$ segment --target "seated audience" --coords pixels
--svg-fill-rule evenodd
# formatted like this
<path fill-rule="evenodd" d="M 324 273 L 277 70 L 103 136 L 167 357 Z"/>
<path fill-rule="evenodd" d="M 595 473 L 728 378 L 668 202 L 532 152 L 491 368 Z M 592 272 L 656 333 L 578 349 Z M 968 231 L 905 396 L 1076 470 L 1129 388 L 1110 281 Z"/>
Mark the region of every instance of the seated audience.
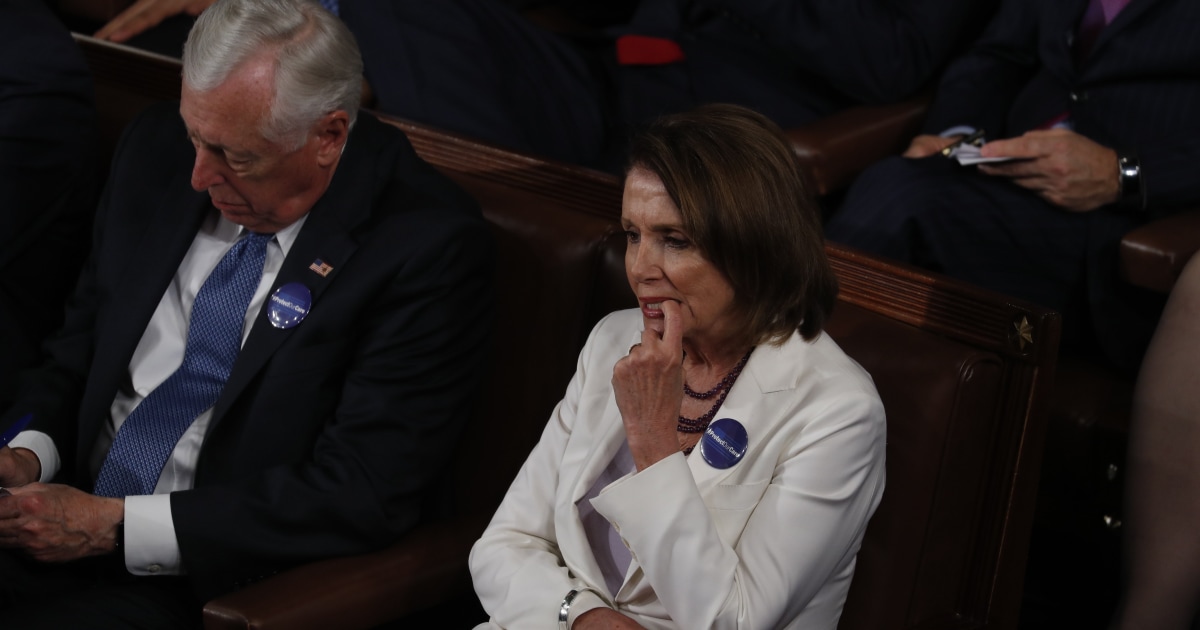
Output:
<path fill-rule="evenodd" d="M 641 309 L 615 312 L 598 323 L 581 353 L 575 376 L 470 559 L 475 589 L 495 628 L 545 627 L 555 618 L 577 630 L 596 627 L 700 628 L 757 627 L 835 628 L 854 572 L 856 553 L 884 488 L 885 426 L 883 408 L 868 374 L 821 332 L 837 287 L 824 252 L 816 206 L 785 136 L 767 118 L 737 106 L 715 105 L 663 118 L 633 142 L 620 219 L 627 235 L 626 272 Z"/>
<path fill-rule="evenodd" d="M 362 59 L 346 26 L 318 6 L 297 0 L 220 0 L 199 18 L 184 49 L 182 102 L 153 108 L 133 122 L 120 143 L 97 219 L 95 246 L 62 328 L 48 344 L 49 360 L 23 383 L 19 399 L 0 419 L 1 432 L 31 413 L 32 422 L 0 455 L 0 525 L 0 628 L 197 627 L 201 601 L 313 559 L 366 552 L 391 544 L 425 515 L 427 489 L 442 472 L 481 378 L 481 354 L 490 331 L 492 245 L 489 229 L 471 198 L 417 157 L 400 131 L 358 111 Z"/>
<path fill-rule="evenodd" d="M 919 265 L 1055 309 L 1064 314 L 1065 342 L 1086 347 L 1098 343 L 1112 364 L 1133 368 L 1138 363 L 1163 302 L 1120 281 L 1115 252 L 1121 235 L 1147 220 L 1200 204 L 1200 179 L 1194 175 L 1200 159 L 1200 73 L 1200 43 L 1192 27 L 1200 18 L 1200 4 L 1186 0 L 1101 0 L 1062 2 L 1007 0 L 976 46 L 949 67 L 940 85 L 923 134 L 915 139 L 904 156 L 885 160 L 862 174 L 826 227 L 829 239 Z M 940 151 L 970 131 L 982 131 L 990 141 L 981 147 L 982 157 L 1007 160 L 963 167 Z"/>
<path fill-rule="evenodd" d="M 74 285 L 88 249 L 90 227 L 98 190 L 94 168 L 95 113 L 90 75 L 83 56 L 68 33 L 41 0 L 11 0 L 0 4 L 0 409 L 12 401 L 17 372 L 34 364 L 41 341 L 62 322 L 65 300 Z"/>
<path fill-rule="evenodd" d="M 994 7 L 994 0 L 806 0 L 802 2 L 748 0 L 695 3 L 684 0 L 642 0 L 628 23 L 587 36 L 567 37 L 541 29 L 512 9 L 513 0 L 380 0 L 368 2 L 342 0 L 338 10 L 362 46 L 368 79 L 379 110 L 509 147 L 565 161 L 614 170 L 621 168 L 628 129 L 664 113 L 685 110 L 704 102 L 733 102 L 752 107 L 788 128 L 852 105 L 895 102 L 923 88 L 955 53 L 972 38 Z M 207 0 L 142 0 L 141 4 L 172 6 L 181 2 L 194 6 Z M 125 26 L 102 29 L 100 36 L 121 38 L 130 30 Z"/>
<path fill-rule="evenodd" d="M 1124 536 L 1124 594 L 1112 627 L 1116 630 L 1186 630 L 1197 627 L 1200 597 L 1200 472 L 1194 462 L 1200 448 L 1200 390 L 1196 386 L 1196 375 L 1200 373 L 1200 257 L 1193 257 L 1174 287 L 1143 362 L 1136 385 L 1127 464 L 1126 513 Z"/>

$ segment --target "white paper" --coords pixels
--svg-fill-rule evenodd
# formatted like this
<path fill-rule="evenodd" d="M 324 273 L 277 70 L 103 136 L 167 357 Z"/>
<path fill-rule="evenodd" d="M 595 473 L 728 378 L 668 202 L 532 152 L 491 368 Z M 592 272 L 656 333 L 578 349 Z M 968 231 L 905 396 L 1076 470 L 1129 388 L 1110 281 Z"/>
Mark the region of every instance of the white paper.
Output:
<path fill-rule="evenodd" d="M 963 144 L 951 150 L 949 157 L 956 160 L 962 165 L 969 165 L 1010 161 L 1016 158 L 1008 157 L 984 157 L 980 155 L 980 147 L 970 144 Z"/>

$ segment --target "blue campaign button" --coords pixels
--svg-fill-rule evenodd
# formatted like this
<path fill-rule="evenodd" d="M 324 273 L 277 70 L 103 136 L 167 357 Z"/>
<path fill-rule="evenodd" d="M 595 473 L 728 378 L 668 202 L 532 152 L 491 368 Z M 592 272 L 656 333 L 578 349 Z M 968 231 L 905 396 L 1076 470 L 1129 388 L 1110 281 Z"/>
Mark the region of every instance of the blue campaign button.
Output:
<path fill-rule="evenodd" d="M 304 285 L 298 282 L 292 282 L 280 287 L 270 296 L 268 306 L 268 318 L 272 325 L 281 329 L 289 329 L 299 324 L 307 315 L 310 309 L 312 301 L 311 291 Z"/>
<path fill-rule="evenodd" d="M 744 426 L 736 420 L 729 418 L 724 418 L 712 422 L 705 432 L 700 444 L 700 451 L 703 458 L 709 465 L 719 469 L 727 469 L 738 463 L 744 455 L 748 444 L 748 437 Z"/>

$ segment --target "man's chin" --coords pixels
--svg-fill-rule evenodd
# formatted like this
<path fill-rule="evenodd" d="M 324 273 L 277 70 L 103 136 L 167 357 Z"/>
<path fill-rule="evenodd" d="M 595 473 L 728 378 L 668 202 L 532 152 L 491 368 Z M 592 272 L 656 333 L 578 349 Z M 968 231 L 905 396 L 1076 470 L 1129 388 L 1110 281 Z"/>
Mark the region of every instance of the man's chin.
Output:
<path fill-rule="evenodd" d="M 219 211 L 222 217 L 231 222 L 242 226 L 248 229 L 254 229 L 262 225 L 262 220 L 251 212 L 249 206 L 222 203 L 214 200 L 213 204 Z"/>

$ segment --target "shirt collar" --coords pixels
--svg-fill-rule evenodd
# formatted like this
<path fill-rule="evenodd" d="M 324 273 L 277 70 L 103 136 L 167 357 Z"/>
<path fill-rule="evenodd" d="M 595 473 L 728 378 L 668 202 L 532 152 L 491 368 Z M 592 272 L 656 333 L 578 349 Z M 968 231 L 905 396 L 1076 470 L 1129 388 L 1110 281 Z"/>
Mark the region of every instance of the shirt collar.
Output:
<path fill-rule="evenodd" d="M 240 239 L 247 230 L 243 227 L 224 218 L 219 212 L 214 210 L 203 229 L 212 233 L 214 237 L 226 242 L 233 243 Z M 284 256 L 288 254 L 290 248 L 297 238 L 303 225 L 307 221 L 308 214 L 305 215 L 292 224 L 276 232 L 273 239 L 280 247 Z"/>

